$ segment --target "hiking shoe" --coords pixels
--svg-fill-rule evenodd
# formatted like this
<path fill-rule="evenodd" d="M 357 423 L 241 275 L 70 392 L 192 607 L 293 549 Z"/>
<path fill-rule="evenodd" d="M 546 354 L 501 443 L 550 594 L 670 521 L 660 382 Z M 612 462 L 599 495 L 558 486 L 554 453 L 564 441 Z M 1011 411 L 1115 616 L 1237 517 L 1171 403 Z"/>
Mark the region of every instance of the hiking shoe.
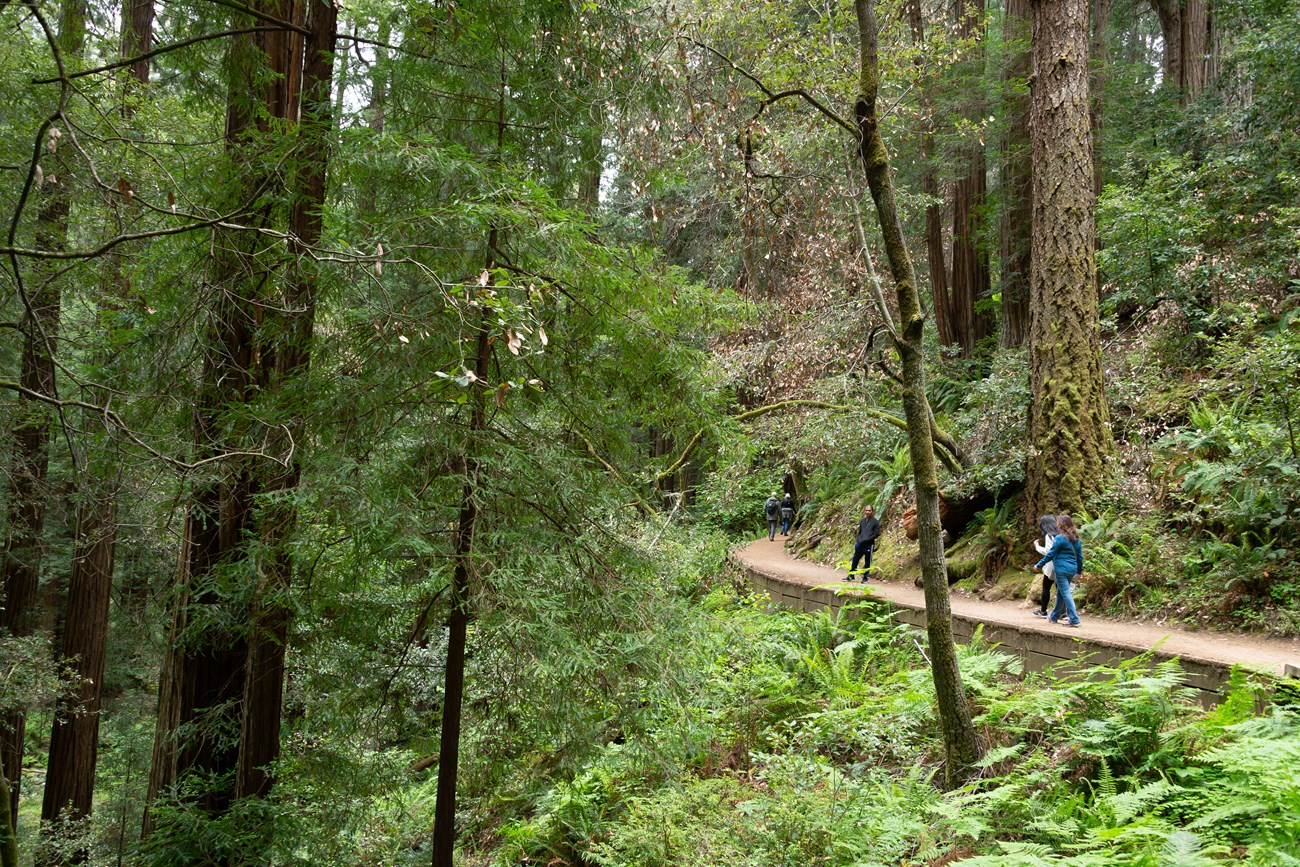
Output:
<path fill-rule="evenodd" d="M 1039 617 L 1045 618 L 1048 616 L 1048 612 L 1043 609 L 1037 609 L 1033 611 L 1034 616 Z"/>
<path fill-rule="evenodd" d="M 1074 623 L 1069 623 L 1063 624 L 1068 627 L 1073 628 L 1080 628 L 1082 622 L 1076 622 Z"/>

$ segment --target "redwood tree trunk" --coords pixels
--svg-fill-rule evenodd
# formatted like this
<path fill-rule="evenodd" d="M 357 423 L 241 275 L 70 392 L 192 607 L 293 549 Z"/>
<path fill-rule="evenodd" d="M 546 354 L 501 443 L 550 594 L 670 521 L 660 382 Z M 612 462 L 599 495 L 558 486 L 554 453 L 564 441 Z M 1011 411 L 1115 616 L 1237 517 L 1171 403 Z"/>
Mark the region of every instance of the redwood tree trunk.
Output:
<path fill-rule="evenodd" d="M 1150 0 L 1161 25 L 1163 44 L 1163 67 L 1167 86 L 1176 88 L 1180 104 L 1185 104 L 1199 95 L 1208 86 L 1212 84 L 1211 73 L 1217 69 L 1212 11 L 1209 0 Z"/>
<path fill-rule="evenodd" d="M 1007 0 L 1004 34 L 1007 58 L 1003 79 L 1004 109 L 1006 124 L 1002 150 L 1001 177 L 1005 207 L 1001 237 L 1001 322 L 1000 345 L 1004 347 L 1020 347 L 1027 339 L 1030 323 L 1030 293 L 1033 165 L 1030 156 L 1028 79 L 1030 70 L 1030 0 Z"/>
<path fill-rule="evenodd" d="M 879 87 L 878 37 L 874 0 L 854 0 L 860 39 L 860 87 L 854 108 L 859 134 L 859 154 L 875 205 L 897 297 L 901 330 L 894 344 L 903 362 L 903 399 L 916 492 L 918 531 L 927 616 L 927 632 L 939 715 L 946 751 L 945 773 L 949 786 L 959 785 L 980 754 L 958 665 L 952 630 L 946 566 L 941 532 L 936 462 L 930 434 L 931 415 L 926 392 L 922 340 L 924 322 L 911 258 L 905 243 L 892 184 L 888 153 L 879 129 L 876 104 Z"/>
<path fill-rule="evenodd" d="M 298 268 L 285 276 L 277 246 L 256 232 L 223 231 L 223 252 L 213 261 L 214 293 L 202 382 L 195 406 L 195 453 L 206 458 L 240 446 L 241 435 L 263 442 L 265 430 L 231 431 L 222 419 L 228 408 L 278 393 L 288 378 L 306 372 L 315 307 L 315 279 L 304 248 L 319 238 L 326 163 L 324 138 L 329 126 L 330 75 L 336 11 L 332 3 L 265 0 L 254 11 L 302 24 L 306 13 L 310 42 L 287 29 L 241 36 L 233 39 L 226 143 L 242 204 L 250 207 L 260 190 L 275 194 L 256 202 L 250 224 L 271 229 L 288 221 Z M 185 531 L 182 575 L 159 697 L 158 725 L 149 791 L 151 802 L 183 779 L 202 773 L 210 784 L 193 802 L 211 814 L 223 813 L 236 798 L 266 793 L 271 781 L 265 767 L 278 755 L 290 569 L 285 543 L 297 523 L 294 508 L 273 501 L 255 509 L 258 495 L 291 489 L 299 479 L 296 465 L 267 471 L 266 464 L 233 460 L 216 463 L 209 477 L 196 483 Z M 254 149 L 261 136 L 297 123 L 304 84 L 312 91 L 299 133 L 298 174 L 287 191 L 281 178 L 266 176 Z M 263 560 L 249 565 L 245 536 L 259 536 Z M 294 198 L 287 217 L 275 202 L 288 192 Z M 196 616 L 204 605 L 221 609 L 219 614 Z M 146 813 L 145 834 L 152 831 L 153 817 Z M 251 573 L 259 577 L 252 587 L 245 583 Z"/>
<path fill-rule="evenodd" d="M 1079 511 L 1088 497 L 1104 488 L 1113 447 L 1101 365 L 1095 257 L 1095 205 L 1090 122 L 1088 0 L 1033 0 L 1033 82 L 1031 100 L 1031 135 L 1035 172 L 1033 182 L 1034 222 L 1032 245 L 1030 364 L 1031 403 L 1028 416 L 1026 515 Z"/>
<path fill-rule="evenodd" d="M 925 94 L 926 88 L 922 92 L 923 116 L 921 122 L 920 148 L 922 165 L 921 188 L 927 202 L 925 210 L 925 244 L 936 328 L 941 345 L 952 345 L 957 341 L 950 291 L 949 267 L 944 242 L 944 200 L 934 166 L 935 153 L 933 108 Z M 909 0 L 906 8 L 914 44 L 919 47 L 925 45 L 924 13 L 920 0 Z M 924 62 L 918 56 L 917 64 Z"/>
<path fill-rule="evenodd" d="M 91 812 L 97 757 L 99 717 L 116 539 L 116 484 L 93 490 L 79 506 L 74 561 L 68 588 L 66 615 L 59 656 L 69 664 L 80 686 L 76 694 L 63 702 L 52 729 L 42 809 L 42 821 L 53 821 L 61 813 L 77 819 Z M 61 855 L 46 863 L 66 863 Z"/>
<path fill-rule="evenodd" d="M 19 637 L 31 634 L 37 625 L 39 576 L 44 553 L 43 533 L 49 493 L 47 483 L 52 415 L 45 405 L 31 399 L 12 430 L 12 463 L 8 473 L 7 520 L 8 533 L 0 559 L 0 629 Z M 59 276 L 43 270 L 28 275 L 25 308 L 18 325 L 23 339 L 19 382 L 25 389 L 44 395 L 55 396 L 55 357 L 61 302 Z M 43 160 L 46 175 L 64 176 L 64 182 L 45 184 L 35 230 L 37 248 L 53 251 L 65 250 L 68 234 L 71 196 L 68 186 L 68 155 L 75 152 L 66 145 Z M 0 759 L 10 791 L 9 805 L 11 822 L 17 824 L 26 721 L 25 710 L 20 708 L 0 718 Z M 60 51 L 68 58 L 82 55 L 85 41 L 85 8 L 83 0 L 67 0 L 61 7 L 58 41 Z"/>
<path fill-rule="evenodd" d="M 76 701 L 67 703 L 54 720 L 50 743 L 41 820 L 51 822 L 62 812 L 76 819 L 91 813 L 97 760 L 99 717 L 118 526 L 116 521 L 120 474 L 92 456 L 89 448 L 80 483 L 81 501 L 78 507 L 72 571 L 69 582 L 65 626 L 60 640 L 59 657 L 67 661 L 81 685 Z M 123 13 L 122 58 L 135 57 L 152 46 L 153 0 L 129 0 Z M 106 308 L 115 309 L 127 290 L 119 256 L 111 256 L 108 270 Z M 147 58 L 129 66 L 130 83 L 137 92 L 149 83 L 150 65 Z M 122 108 L 127 119 L 135 112 L 129 96 Z M 58 853 L 48 863 L 62 863 L 65 859 Z"/>
<path fill-rule="evenodd" d="M 978 302 L 990 296 L 990 280 L 987 248 L 981 242 L 982 213 L 987 197 L 986 163 L 983 145 L 976 141 L 963 146 L 962 152 L 967 172 L 954 186 L 950 301 L 953 320 L 953 343 L 959 345 L 963 356 L 972 356 L 979 342 L 994 333 L 991 314 L 977 310 Z M 976 43 L 970 77 L 982 76 L 984 25 L 984 0 L 963 0 L 955 9 L 959 35 Z M 984 105 L 982 99 L 973 96 L 964 107 L 966 118 L 977 125 L 984 117 Z"/>
<path fill-rule="evenodd" d="M 295 184 L 297 191 L 289 218 L 296 269 L 283 304 L 282 339 L 263 356 L 265 376 L 262 388 L 269 392 L 282 392 L 285 384 L 308 374 L 318 288 L 317 273 L 308 253 L 322 235 L 321 213 L 325 198 L 331 124 L 331 92 L 337 8 L 331 0 L 309 0 L 303 83 L 300 156 Z M 292 564 L 286 548 L 297 523 L 297 508 L 278 499 L 262 507 L 258 530 L 269 559 L 257 572 L 265 578 L 254 600 L 236 797 L 265 796 L 273 781 L 266 768 L 279 756 L 281 717 L 285 679 L 285 649 L 288 636 Z M 282 493 L 297 487 L 300 473 L 296 463 L 271 474 L 260 487 L 265 491 Z M 304 441 L 302 414 L 294 414 L 290 425 L 296 441 Z"/>

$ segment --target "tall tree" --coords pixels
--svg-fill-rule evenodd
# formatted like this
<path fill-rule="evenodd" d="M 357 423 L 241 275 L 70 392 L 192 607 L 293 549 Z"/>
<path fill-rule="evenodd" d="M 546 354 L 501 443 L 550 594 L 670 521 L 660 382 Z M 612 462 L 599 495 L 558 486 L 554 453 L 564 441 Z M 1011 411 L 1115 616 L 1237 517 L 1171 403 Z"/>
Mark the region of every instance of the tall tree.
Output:
<path fill-rule="evenodd" d="M 286 399 L 286 385 L 307 371 L 316 305 L 316 276 L 308 252 L 320 236 L 330 122 L 332 54 L 337 12 L 332 0 L 313 0 L 305 5 L 268 0 L 250 7 L 251 16 L 289 22 L 293 28 L 262 29 L 232 37 L 225 142 L 234 180 L 230 203 L 251 213 L 250 226 L 221 228 L 211 268 L 213 286 L 201 386 L 194 413 L 196 457 L 208 461 L 206 477 L 197 481 L 185 527 L 182 574 L 160 689 L 158 724 L 149 787 L 151 802 L 182 782 L 204 781 L 195 804 L 212 815 L 225 812 L 237 798 L 264 795 L 271 783 L 266 767 L 278 754 L 292 563 L 286 547 L 297 520 L 289 495 L 300 477 L 291 443 L 301 442 L 302 417 L 275 402 Z M 254 403 L 288 419 L 268 431 L 251 422 Z M 235 21 L 251 30 L 252 18 L 237 13 Z M 290 158 L 290 172 L 278 171 L 279 158 Z M 288 235 L 287 260 L 276 237 Z M 153 813 L 146 818 L 146 835 L 154 829 Z M 268 454 L 242 458 L 259 447 Z"/>
<path fill-rule="evenodd" d="M 1151 0 L 1161 26 L 1163 41 L 1163 62 L 1166 85 L 1176 89 L 1180 103 L 1185 104 L 1200 95 L 1203 90 L 1212 85 L 1217 74 L 1217 36 L 1214 30 L 1211 0 Z"/>
<path fill-rule="evenodd" d="M 1081 510 L 1087 497 L 1103 489 L 1114 449 L 1101 367 L 1095 252 L 1095 207 L 1089 89 L 1089 5 L 1087 0 L 1033 0 L 1033 22 L 1031 110 L 1034 215 L 1031 260 L 1030 405 L 1028 415 L 1029 454 L 1026 471 L 1026 515 Z"/>
<path fill-rule="evenodd" d="M 60 274 L 53 267 L 23 274 L 18 258 L 13 258 L 13 276 L 25 306 L 19 326 L 23 341 L 20 382 L 30 406 L 12 430 L 12 466 L 9 472 L 7 536 L 0 559 L 0 589 L 3 593 L 0 628 L 18 636 L 30 634 L 34 628 L 44 542 L 45 516 L 49 494 L 46 484 L 53 413 L 40 399 L 56 397 L 56 352 L 61 300 Z M 75 150 L 60 146 L 70 93 L 69 81 L 58 82 L 55 107 L 41 128 L 29 180 L 40 203 L 35 232 L 38 249 L 55 252 L 66 249 L 72 201 L 67 176 Z M 16 824 L 20 793 L 26 723 L 26 713 L 21 708 L 0 719 L 0 763 L 9 777 L 11 820 Z M 65 0 L 61 7 L 57 35 L 50 39 L 50 49 L 60 70 L 84 52 L 87 8 L 84 0 Z M 31 8 L 47 35 L 52 31 L 35 5 Z M 12 246 L 21 211 L 12 222 L 9 241 Z M 41 183 L 48 174 L 49 184 Z"/>
<path fill-rule="evenodd" d="M 924 321 L 912 261 L 904 237 L 892 182 L 888 151 L 880 131 L 877 100 L 879 90 L 878 31 L 874 0 L 855 0 L 860 46 L 860 81 L 854 111 L 858 134 L 858 152 L 876 208 L 876 212 L 894 284 L 900 320 L 893 332 L 894 345 L 902 360 L 903 402 L 916 493 L 918 536 L 923 578 L 931 665 L 946 753 L 945 772 L 949 786 L 957 785 L 976 762 L 980 752 L 956 656 L 940 517 L 937 466 L 930 432 L 933 418 L 927 395 L 923 350 Z"/>
<path fill-rule="evenodd" d="M 980 342 L 993 334 L 994 326 L 991 314 L 980 306 L 990 296 L 990 278 L 988 248 L 981 235 L 987 201 L 987 174 L 983 140 L 968 133 L 959 150 L 959 161 L 965 170 L 954 184 L 950 293 L 950 311 L 954 341 L 960 348 L 963 356 L 971 356 Z M 984 63 L 985 8 L 984 0 L 964 0 L 953 7 L 958 36 L 972 47 L 966 72 L 967 80 L 971 82 L 963 107 L 963 116 L 973 129 L 982 125 L 985 115 L 983 99 L 979 95 Z"/>
<path fill-rule="evenodd" d="M 922 97 L 924 107 L 919 144 L 922 167 L 920 183 L 922 194 L 926 197 L 925 218 L 925 245 L 935 323 L 941 345 L 952 345 L 958 342 L 954 326 L 955 316 L 950 289 L 950 270 L 945 244 L 943 220 L 945 211 L 944 195 L 938 180 L 934 134 L 934 108 L 928 94 L 929 88 L 923 88 Z M 923 62 L 926 41 L 924 11 L 921 0 L 908 0 L 907 11 L 909 24 L 914 46 L 919 49 L 916 60 L 919 67 Z"/>
<path fill-rule="evenodd" d="M 1002 230 L 1000 234 L 1001 313 L 1000 346 L 1019 347 L 1027 340 L 1030 324 L 1030 297 L 1033 163 L 1030 157 L 1029 115 L 1030 29 L 1030 0 L 1007 0 L 1004 22 L 1004 51 L 1007 57 L 1002 77 L 1002 90 L 1004 125 L 1001 162 Z"/>
<path fill-rule="evenodd" d="M 122 482 L 118 454 L 102 454 L 88 443 L 80 475 L 72 569 L 68 584 L 64 625 L 59 640 L 59 659 L 66 660 L 81 688 L 65 702 L 52 724 L 41 816 L 43 822 L 53 822 L 60 814 L 76 820 L 92 810 L 110 604 L 118 531 L 117 514 L 119 490 Z M 153 0 L 129 0 L 123 12 L 122 58 L 137 58 L 152 46 Z M 150 74 L 149 59 L 137 59 L 128 68 L 123 113 L 129 118 Z M 117 310 L 125 293 L 120 257 L 112 255 L 107 269 L 104 306 L 110 313 Z M 106 389 L 92 389 L 96 403 L 108 404 Z M 48 863 L 62 863 L 65 854 L 56 849 Z M 107 369 L 105 354 L 100 352 L 98 368 Z"/>
<path fill-rule="evenodd" d="M 283 396 L 293 406 L 292 388 L 306 389 L 320 282 L 312 254 L 322 235 L 330 149 L 333 65 L 337 9 L 334 0 L 308 0 L 301 46 L 294 49 L 294 64 L 301 62 L 301 113 L 296 130 L 297 152 L 290 187 L 292 202 L 288 218 L 291 260 L 287 267 L 284 294 L 267 318 L 265 348 L 262 352 L 260 393 Z M 257 489 L 267 497 L 259 511 L 257 549 L 262 552 L 251 608 L 248 663 L 244 682 L 239 765 L 235 783 L 235 798 L 266 795 L 272 783 L 269 766 L 279 756 L 281 718 L 285 678 L 285 656 L 290 617 L 293 562 L 288 550 L 297 524 L 297 508 L 288 497 L 298 485 L 301 471 L 295 457 L 285 466 L 265 461 L 258 466 Z M 278 452 L 289 453 L 295 442 L 305 441 L 303 412 L 290 408 L 287 421 L 270 441 Z M 295 106 L 287 105 L 285 110 L 291 117 Z"/>

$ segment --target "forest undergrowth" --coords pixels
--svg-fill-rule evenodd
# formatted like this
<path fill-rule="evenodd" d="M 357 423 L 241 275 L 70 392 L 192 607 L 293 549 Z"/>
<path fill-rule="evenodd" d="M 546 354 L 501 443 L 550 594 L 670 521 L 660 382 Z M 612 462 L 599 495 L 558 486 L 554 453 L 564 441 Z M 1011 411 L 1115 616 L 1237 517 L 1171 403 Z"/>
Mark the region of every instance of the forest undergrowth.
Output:
<path fill-rule="evenodd" d="M 1142 657 L 1115 667 L 1099 665 L 1076 672 L 1023 673 L 1019 660 L 978 639 L 961 650 L 961 666 L 986 752 L 976 778 L 955 791 L 942 792 L 941 746 L 922 634 L 897 624 L 881 609 L 845 607 L 838 616 L 771 611 L 724 576 L 688 608 L 690 644 L 678 648 L 672 661 L 679 689 L 650 704 L 641 734 L 612 737 L 563 778 L 532 778 L 522 768 L 500 825 L 482 827 L 474 863 L 486 865 L 746 865 L 1087 865 L 1295 864 L 1300 840 L 1300 712 L 1241 672 L 1234 675 L 1225 701 L 1209 713 L 1194 704 L 1176 663 Z"/>

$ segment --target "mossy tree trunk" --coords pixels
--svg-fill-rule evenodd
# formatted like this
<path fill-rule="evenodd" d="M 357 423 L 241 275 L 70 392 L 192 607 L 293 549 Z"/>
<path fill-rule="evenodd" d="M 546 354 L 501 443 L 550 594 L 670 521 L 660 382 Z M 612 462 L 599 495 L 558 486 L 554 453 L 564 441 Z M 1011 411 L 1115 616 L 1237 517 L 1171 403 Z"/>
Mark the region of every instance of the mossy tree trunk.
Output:
<path fill-rule="evenodd" d="M 924 322 L 912 261 L 905 243 L 892 184 L 888 154 L 878 125 L 877 100 L 879 87 L 878 32 L 873 0 L 855 0 L 860 42 L 860 90 L 853 108 L 859 137 L 859 153 L 875 206 L 895 287 L 900 320 L 894 344 L 903 362 L 903 400 L 916 493 L 919 544 L 925 595 L 930 658 L 946 752 L 945 773 L 949 787 L 959 784 L 980 755 L 956 657 L 940 518 L 936 460 L 930 433 L 931 413 L 926 394 L 922 344 Z"/>
<path fill-rule="evenodd" d="M 1026 515 L 1079 511 L 1088 497 L 1104 488 L 1110 458 L 1114 451 L 1101 366 L 1095 255 L 1095 208 L 1089 86 L 1089 0 L 1033 0 L 1033 73 L 1031 95 L 1031 130 L 1033 169 L 1033 233 L 1031 253 L 1031 326 L 1029 350 L 1031 401 L 1028 417 L 1029 454 L 1026 471 Z"/>

